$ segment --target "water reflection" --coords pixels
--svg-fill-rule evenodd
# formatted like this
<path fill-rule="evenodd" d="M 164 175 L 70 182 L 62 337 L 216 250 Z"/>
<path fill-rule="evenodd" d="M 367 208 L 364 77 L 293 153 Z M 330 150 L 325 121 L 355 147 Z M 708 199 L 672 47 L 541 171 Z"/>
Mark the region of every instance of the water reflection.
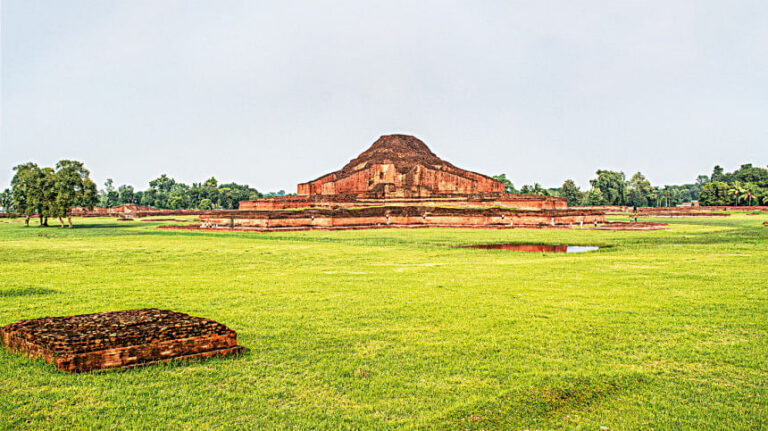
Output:
<path fill-rule="evenodd" d="M 504 250 L 512 251 L 533 252 L 548 253 L 546 252 L 557 253 L 580 253 L 598 250 L 600 246 L 557 245 L 539 244 L 486 244 L 463 246 L 466 248 Z"/>

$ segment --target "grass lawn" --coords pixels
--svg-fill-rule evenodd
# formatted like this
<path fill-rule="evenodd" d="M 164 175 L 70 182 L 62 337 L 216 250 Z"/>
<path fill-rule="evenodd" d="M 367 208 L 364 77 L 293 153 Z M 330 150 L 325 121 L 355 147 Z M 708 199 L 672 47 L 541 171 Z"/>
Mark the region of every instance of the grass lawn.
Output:
<path fill-rule="evenodd" d="M 160 222 L 120 222 L 113 219 L 75 219 L 75 229 L 41 228 L 0 218 L 0 326 L 23 319 L 150 307 L 170 309 L 217 320 L 235 330 L 247 353 L 239 358 L 170 364 L 127 371 L 73 375 L 57 371 L 53 365 L 0 351 L 0 429 L 33 428 L 110 427 L 139 429 L 218 428 L 413 428 L 612 429 L 768 429 L 768 227 L 761 226 L 768 216 L 735 214 L 726 218 L 645 219 L 672 223 L 667 231 L 395 229 L 324 232 L 256 233 L 218 233 L 156 230 Z M 549 254 L 455 248 L 455 244 L 510 242 L 611 246 L 593 253 Z"/>

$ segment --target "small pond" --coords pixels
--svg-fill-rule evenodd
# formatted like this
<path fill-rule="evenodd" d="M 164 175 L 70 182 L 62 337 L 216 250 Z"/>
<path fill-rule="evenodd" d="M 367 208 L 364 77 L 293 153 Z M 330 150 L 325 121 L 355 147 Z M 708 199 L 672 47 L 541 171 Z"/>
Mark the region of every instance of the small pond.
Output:
<path fill-rule="evenodd" d="M 463 246 L 463 248 L 488 249 L 497 250 L 520 251 L 524 252 L 557 253 L 581 253 L 599 250 L 600 246 L 563 245 L 533 244 L 502 244 L 484 244 Z"/>

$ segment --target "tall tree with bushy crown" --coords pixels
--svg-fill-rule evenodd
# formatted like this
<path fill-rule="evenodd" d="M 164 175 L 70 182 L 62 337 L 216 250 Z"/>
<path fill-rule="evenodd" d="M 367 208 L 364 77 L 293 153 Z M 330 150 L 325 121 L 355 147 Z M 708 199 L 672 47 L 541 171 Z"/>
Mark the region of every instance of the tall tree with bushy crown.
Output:
<path fill-rule="evenodd" d="M 71 209 L 77 206 L 92 209 L 98 200 L 98 194 L 95 183 L 89 177 L 89 172 L 84 166 L 82 162 L 67 160 L 62 160 L 57 163 L 54 178 L 55 198 L 51 207 L 52 216 L 58 217 L 62 228 L 64 226 L 63 217 L 67 217 L 69 227 L 72 228 Z"/>
<path fill-rule="evenodd" d="M 21 164 L 14 167 L 15 174 L 11 181 L 11 190 L 13 202 L 15 207 L 19 213 L 25 215 L 25 225 L 29 226 L 29 221 L 30 217 L 36 214 L 42 214 L 42 196 L 41 183 L 42 172 L 37 164 L 30 162 L 29 163 Z M 42 225 L 42 215 L 40 219 Z"/>

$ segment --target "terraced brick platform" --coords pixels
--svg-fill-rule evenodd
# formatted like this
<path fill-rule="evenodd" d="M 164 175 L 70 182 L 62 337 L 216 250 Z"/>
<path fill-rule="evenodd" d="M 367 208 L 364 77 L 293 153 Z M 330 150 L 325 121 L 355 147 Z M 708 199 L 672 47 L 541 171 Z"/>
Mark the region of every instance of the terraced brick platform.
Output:
<path fill-rule="evenodd" d="M 0 328 L 0 343 L 10 351 L 44 359 L 49 363 L 54 363 L 60 371 L 83 372 L 112 368 L 127 368 L 147 365 L 163 361 L 223 356 L 242 353 L 243 348 L 237 344 L 237 334 L 219 322 L 168 310 L 150 309 L 131 310 L 62 317 L 50 317 L 20 321 Z"/>
<path fill-rule="evenodd" d="M 582 210 L 574 211 L 565 209 L 549 210 L 520 210 L 508 208 L 456 208 L 413 206 L 404 206 L 392 207 L 382 206 L 350 209 L 315 209 L 244 211 L 219 211 L 212 215 L 200 215 L 201 227 L 216 228 L 220 227 L 260 229 L 265 231 L 274 230 L 297 229 L 358 229 L 384 227 L 411 227 L 420 226 L 443 227 L 504 227 L 511 228 L 523 226 L 562 226 L 601 223 L 605 220 L 604 212 Z"/>

